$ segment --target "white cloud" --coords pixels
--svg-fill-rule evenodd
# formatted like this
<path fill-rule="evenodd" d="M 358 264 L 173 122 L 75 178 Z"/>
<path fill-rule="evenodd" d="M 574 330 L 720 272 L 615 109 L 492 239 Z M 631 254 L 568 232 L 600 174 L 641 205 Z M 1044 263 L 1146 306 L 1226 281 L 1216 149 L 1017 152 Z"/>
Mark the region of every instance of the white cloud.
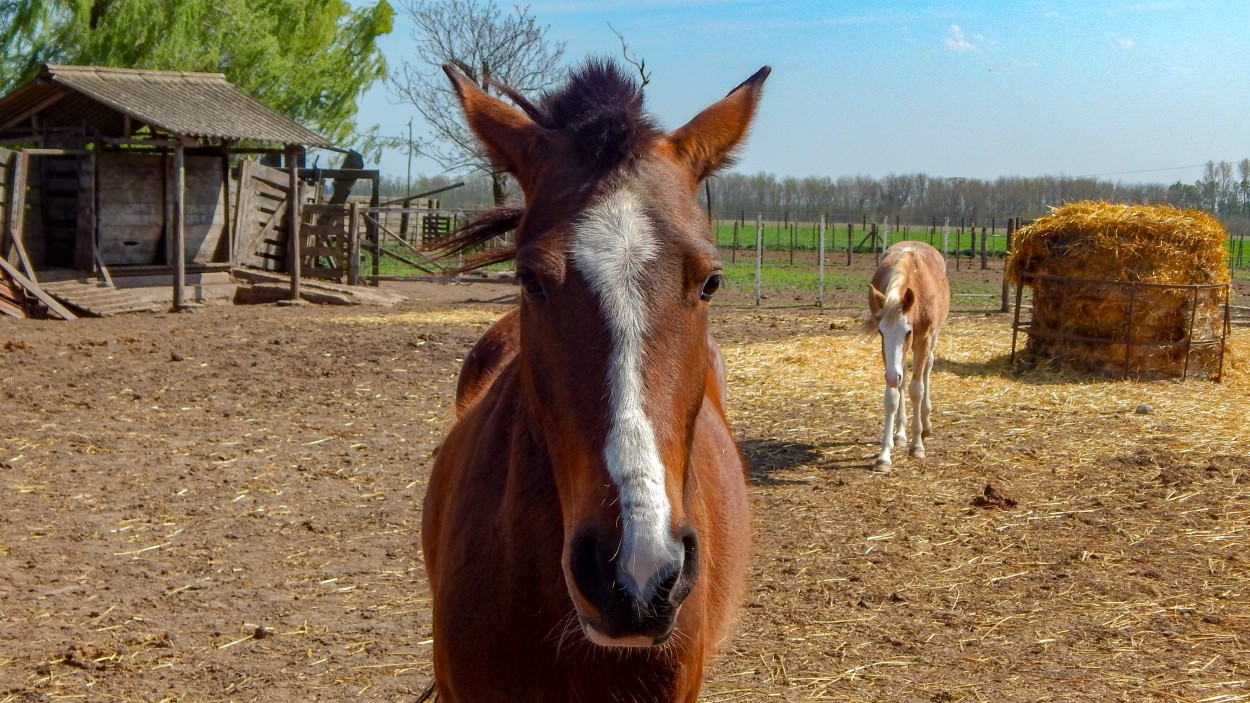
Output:
<path fill-rule="evenodd" d="M 952 51 L 959 52 L 974 52 L 978 51 L 978 47 L 971 42 L 963 30 L 957 25 L 952 24 L 949 28 L 950 34 L 944 41 L 946 48 Z M 982 39 L 979 35 L 975 39 Z"/>
<path fill-rule="evenodd" d="M 1108 34 L 1107 37 L 1113 47 L 1126 50 L 1135 47 L 1136 42 L 1133 38 L 1117 36 Z"/>

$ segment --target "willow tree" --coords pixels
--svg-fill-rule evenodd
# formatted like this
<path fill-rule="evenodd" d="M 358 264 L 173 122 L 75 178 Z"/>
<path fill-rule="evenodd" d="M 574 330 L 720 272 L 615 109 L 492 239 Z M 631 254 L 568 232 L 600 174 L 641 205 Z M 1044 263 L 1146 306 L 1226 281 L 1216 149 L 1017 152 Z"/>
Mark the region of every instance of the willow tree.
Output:
<path fill-rule="evenodd" d="M 527 7 L 514 6 L 511 12 L 505 12 L 492 0 L 403 0 L 401 6 L 413 24 L 412 38 L 416 60 L 403 62 L 399 70 L 390 76 L 390 87 L 396 98 L 413 105 L 433 131 L 433 141 L 425 146 L 424 152 L 448 170 L 475 168 L 492 173 L 494 203 L 502 205 L 508 196 L 504 174 L 491 172 L 488 160 L 479 152 L 476 140 L 463 122 L 461 107 L 440 67 L 445 63 L 455 64 L 486 93 L 495 93 L 497 83 L 507 86 L 524 96 L 533 96 L 554 85 L 559 76 L 558 68 L 564 51 L 564 43 L 547 40 L 548 27 L 539 25 Z"/>
<path fill-rule="evenodd" d="M 358 97 L 386 72 L 386 63 L 375 41 L 392 29 L 393 11 L 386 0 L 354 7 L 346 0 L 147 0 L 0 0 L 0 82 L 5 91 L 33 77 L 44 63 L 192 71 L 219 72 L 239 88 L 286 115 L 337 143 L 350 142 L 354 133 Z"/>

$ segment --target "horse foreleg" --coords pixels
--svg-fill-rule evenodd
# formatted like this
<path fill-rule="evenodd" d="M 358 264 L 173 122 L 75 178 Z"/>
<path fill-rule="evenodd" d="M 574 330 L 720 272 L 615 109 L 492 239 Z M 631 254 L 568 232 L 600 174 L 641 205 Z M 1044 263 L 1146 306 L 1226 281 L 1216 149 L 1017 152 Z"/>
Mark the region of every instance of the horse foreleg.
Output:
<path fill-rule="evenodd" d="M 912 374 L 908 389 L 913 414 L 912 431 L 912 440 L 909 450 L 911 456 L 917 458 L 925 458 L 924 438 L 928 437 L 930 433 L 928 397 L 928 381 L 933 359 L 932 350 L 932 340 L 928 338 L 917 340 L 922 343 L 916 347 Z"/>
<path fill-rule="evenodd" d="M 903 446 L 907 444 L 907 438 L 908 418 L 906 408 L 906 403 L 902 394 L 901 386 L 897 391 L 897 395 L 898 401 L 896 407 L 896 415 L 894 425 L 894 446 Z"/>
<path fill-rule="evenodd" d="M 891 466 L 891 454 L 895 441 L 895 426 L 897 419 L 899 407 L 902 403 L 901 394 L 897 387 L 886 386 L 884 394 L 884 425 L 879 456 L 875 462 L 874 467 L 881 470 L 888 470 Z"/>
<path fill-rule="evenodd" d="M 923 375 L 923 396 L 919 411 L 922 421 L 922 436 L 926 438 L 933 434 L 931 419 L 931 375 L 935 360 L 935 352 L 938 334 L 935 332 L 931 337 Z M 917 412 L 914 408 L 913 412 Z"/>
<path fill-rule="evenodd" d="M 909 450 L 910 456 L 917 458 L 925 458 L 923 439 L 927 434 L 924 430 L 924 423 L 927 417 L 923 405 L 926 392 L 926 385 L 924 376 L 920 368 L 915 368 L 908 389 L 913 412 L 912 423 L 912 438 Z"/>

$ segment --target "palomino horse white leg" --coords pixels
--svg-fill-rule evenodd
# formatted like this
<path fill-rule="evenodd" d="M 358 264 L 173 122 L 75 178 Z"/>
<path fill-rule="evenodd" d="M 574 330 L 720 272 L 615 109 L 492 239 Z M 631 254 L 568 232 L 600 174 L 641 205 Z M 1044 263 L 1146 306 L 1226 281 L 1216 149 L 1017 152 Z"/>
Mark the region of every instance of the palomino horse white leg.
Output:
<path fill-rule="evenodd" d="M 906 403 L 901 386 L 897 389 L 898 393 L 897 413 L 894 424 L 894 446 L 905 446 L 908 442 L 907 432 L 908 424 L 908 420 L 906 408 Z"/>
<path fill-rule="evenodd" d="M 881 443 L 881 449 L 878 457 L 874 464 L 874 468 L 881 470 L 888 470 L 891 466 L 891 452 L 894 446 L 895 434 L 895 426 L 897 418 L 898 407 L 903 403 L 900 390 L 896 387 L 887 385 L 884 394 L 884 425 Z"/>
<path fill-rule="evenodd" d="M 920 355 L 913 371 L 912 379 L 909 385 L 909 394 L 912 405 L 913 415 L 912 431 L 913 437 L 909 452 L 912 457 L 925 459 L 924 439 L 932 434 L 930 391 L 930 379 L 934 358 L 932 350 L 935 345 L 935 339 L 925 346 L 929 349 L 927 354 Z"/>

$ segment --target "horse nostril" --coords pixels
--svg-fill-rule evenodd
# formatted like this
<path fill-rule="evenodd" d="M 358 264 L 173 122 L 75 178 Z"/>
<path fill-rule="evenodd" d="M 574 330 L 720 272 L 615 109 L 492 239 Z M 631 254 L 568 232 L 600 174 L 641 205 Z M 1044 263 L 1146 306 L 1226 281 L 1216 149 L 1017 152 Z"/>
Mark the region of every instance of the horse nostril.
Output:
<path fill-rule="evenodd" d="M 597 603 L 606 603 L 611 597 L 611 585 L 615 582 L 611 554 L 603 547 L 603 543 L 590 530 L 583 530 L 575 535 L 570 545 L 570 557 L 569 568 L 578 589 L 587 600 Z"/>
<path fill-rule="evenodd" d="M 700 549 L 697 535 L 689 524 L 684 524 L 681 529 L 681 540 L 683 547 L 683 552 L 681 562 L 678 568 L 667 574 L 659 587 L 657 595 L 673 606 L 677 606 L 687 597 L 697 581 L 700 568 Z"/>

